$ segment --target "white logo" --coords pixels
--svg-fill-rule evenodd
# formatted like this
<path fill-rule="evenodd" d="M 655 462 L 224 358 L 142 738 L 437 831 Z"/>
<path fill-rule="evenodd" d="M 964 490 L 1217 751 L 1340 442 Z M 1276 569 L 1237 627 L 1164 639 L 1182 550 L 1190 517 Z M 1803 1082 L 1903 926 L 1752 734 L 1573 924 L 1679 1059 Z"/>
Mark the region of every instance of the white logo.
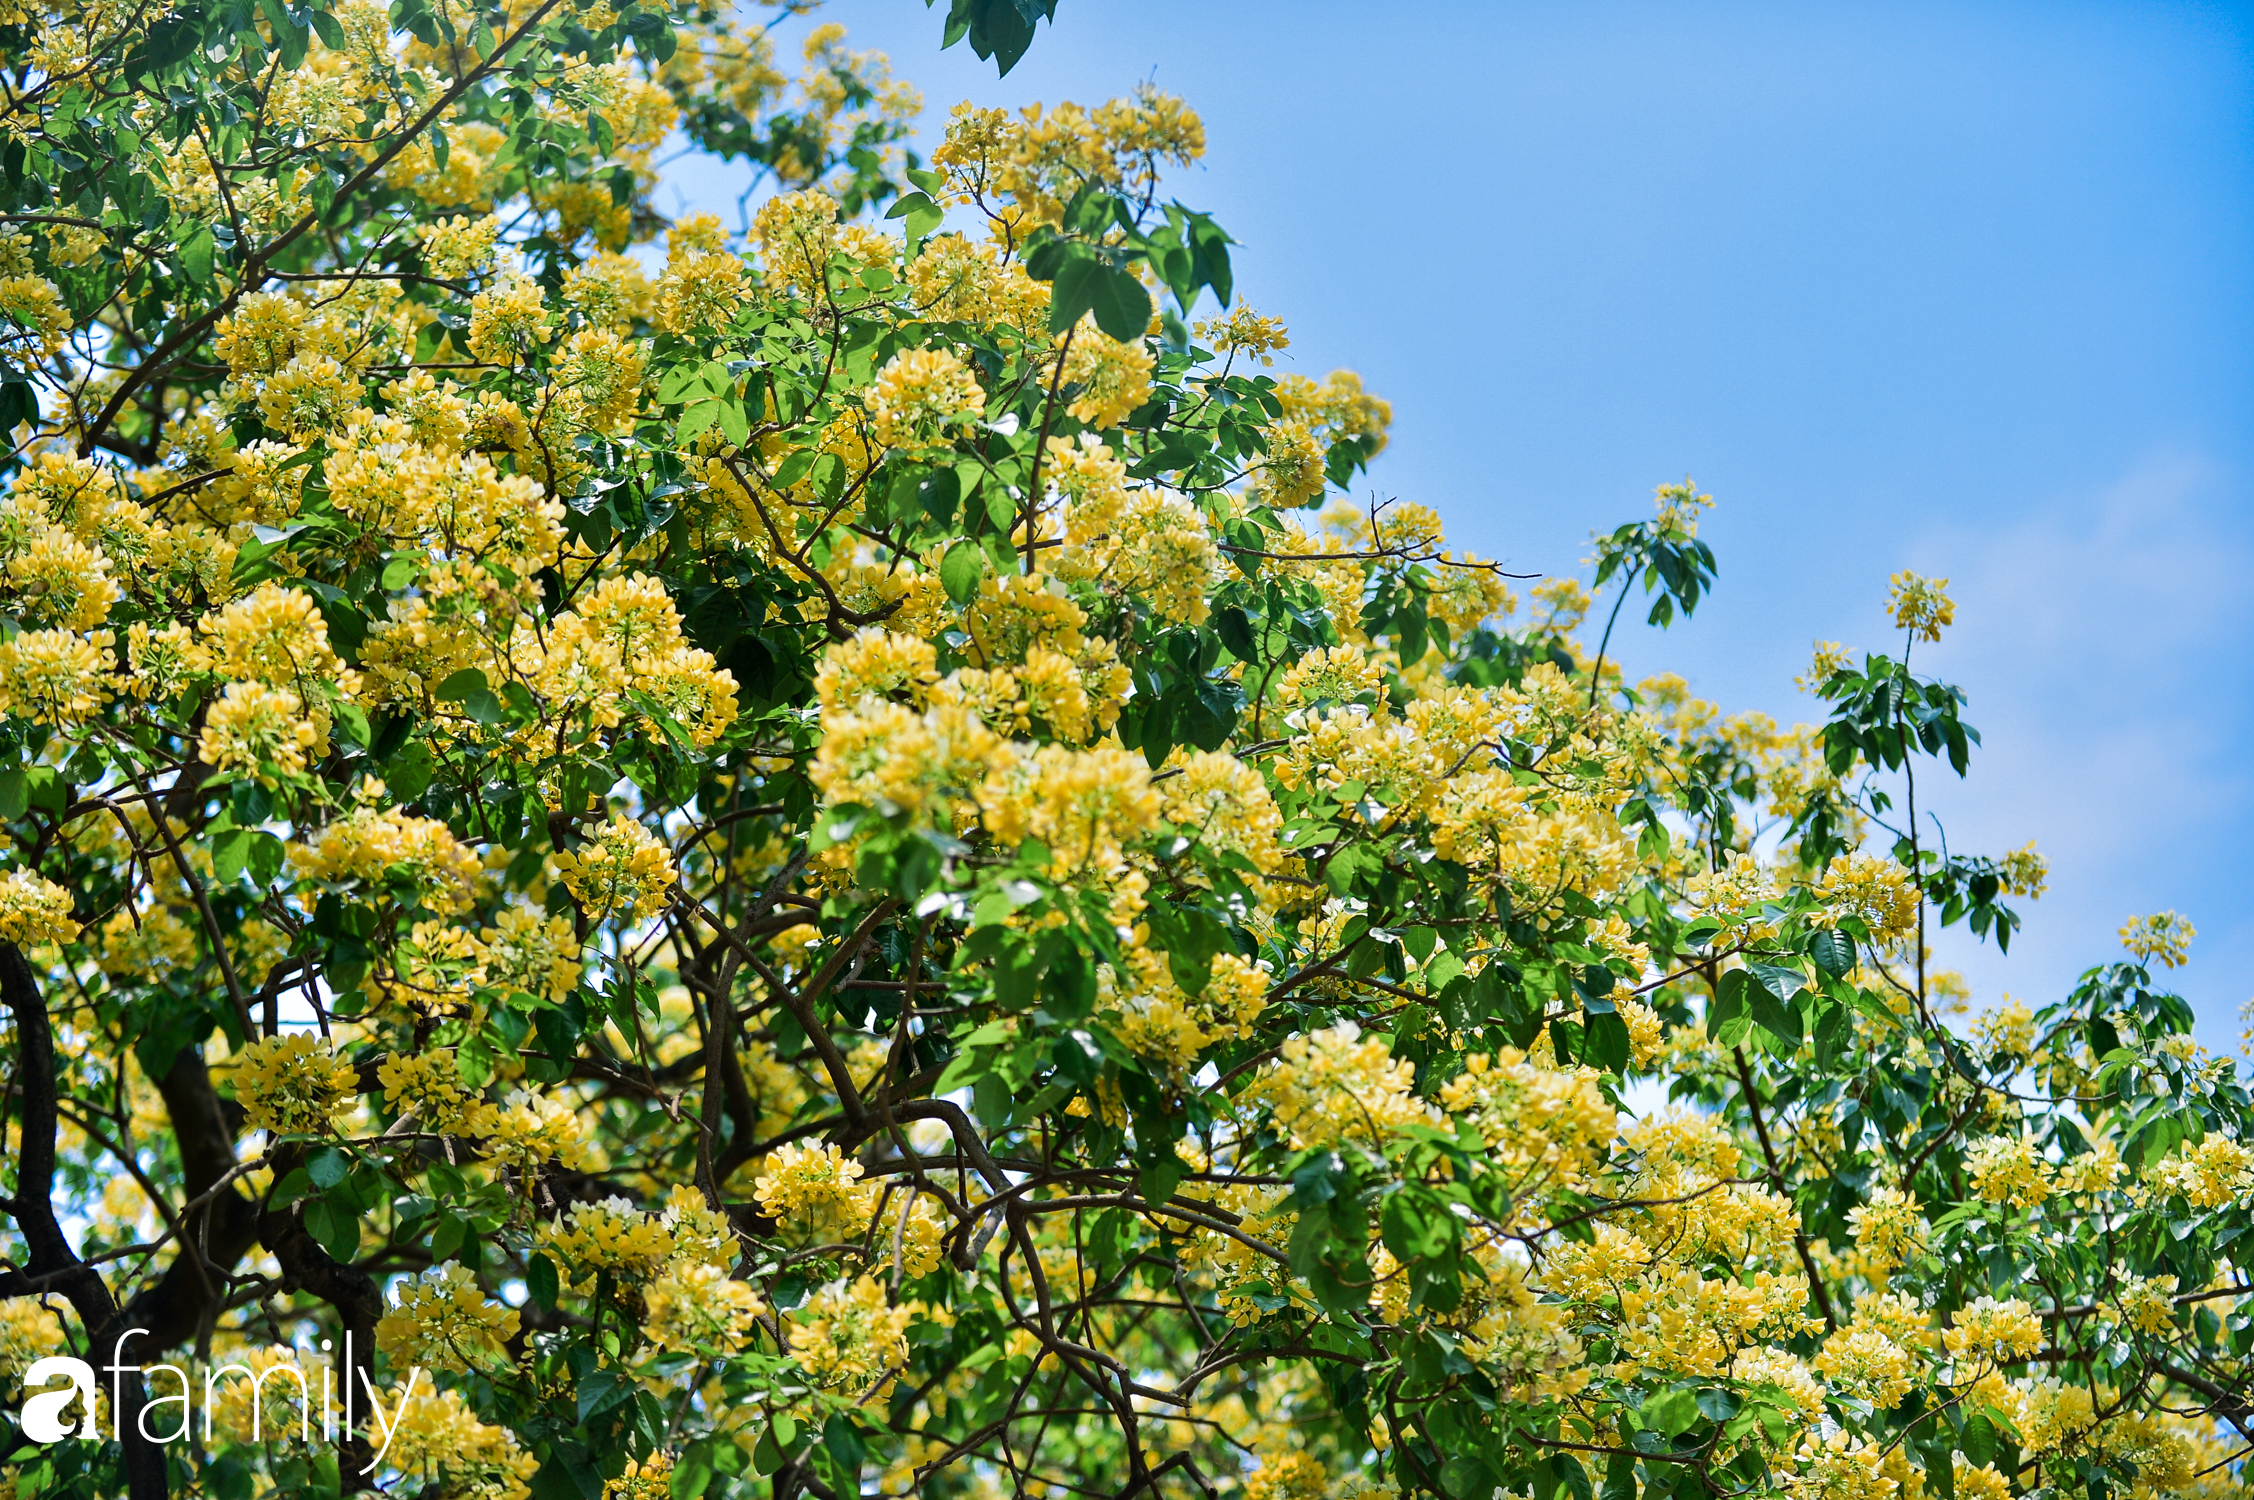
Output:
<path fill-rule="evenodd" d="M 19 1423 L 23 1435 L 39 1445 L 77 1438 L 101 1440 L 96 1407 L 96 1369 L 86 1362 L 66 1355 L 36 1359 L 23 1377 L 26 1396 Z M 367 1370 L 352 1362 L 352 1334 L 346 1333 L 343 1366 L 359 1379 L 367 1410 L 364 1418 L 356 1409 L 361 1403 L 349 1378 L 344 1385 L 341 1415 L 337 1409 L 333 1367 L 323 1364 L 317 1419 L 324 1441 L 341 1431 L 382 1438 L 382 1446 L 362 1473 L 372 1473 L 389 1451 L 425 1370 L 411 1367 L 395 1411 L 387 1416 L 381 1396 Z M 127 1372 L 149 1375 L 154 1385 L 137 1421 L 143 1439 L 162 1445 L 186 1439 L 192 1434 L 194 1386 L 188 1370 L 171 1364 L 125 1365 L 119 1355 L 126 1340 L 148 1330 L 135 1328 L 120 1334 L 110 1362 L 100 1368 L 112 1376 L 113 1439 L 123 1437 L 118 1387 Z M 303 1368 L 292 1359 L 259 1372 L 238 1363 L 206 1368 L 203 1381 L 205 1437 L 211 1436 L 222 1385 L 230 1374 L 240 1375 L 248 1383 L 253 1440 L 259 1440 L 266 1401 L 265 1380 L 278 1375 L 295 1382 L 300 1438 L 311 1439 L 315 1410 L 312 1388 Z M 170 1433 L 151 1432 L 149 1421 L 174 1405 L 179 1408 L 178 1427 Z M 74 1402 L 83 1403 L 83 1421 L 75 1423 L 65 1418 Z M 30 1389 L 60 1379 L 70 1382 L 63 1389 L 34 1391 Z M 169 1377 L 179 1394 L 166 1392 L 155 1377 Z M 319 1341 L 326 1352 L 330 1341 Z"/>
<path fill-rule="evenodd" d="M 23 1382 L 28 1389 L 63 1377 L 71 1382 L 68 1388 L 28 1395 L 20 1418 L 22 1432 L 36 1443 L 49 1444 L 77 1436 L 97 1437 L 96 1389 L 94 1368 L 79 1359 L 59 1356 L 39 1358 L 30 1367 Z M 73 1401 L 84 1402 L 83 1426 L 74 1426 L 64 1416 Z"/>

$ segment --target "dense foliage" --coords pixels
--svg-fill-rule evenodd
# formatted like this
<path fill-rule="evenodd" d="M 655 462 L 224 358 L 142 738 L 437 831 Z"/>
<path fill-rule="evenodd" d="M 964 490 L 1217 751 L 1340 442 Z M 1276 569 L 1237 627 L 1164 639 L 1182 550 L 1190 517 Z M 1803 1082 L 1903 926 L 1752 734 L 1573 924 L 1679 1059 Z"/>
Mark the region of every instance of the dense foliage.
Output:
<path fill-rule="evenodd" d="M 1 13 L 0 417 L 12 430 L 0 507 L 0 990 L 7 1012 L 0 1344 L 10 1413 L 31 1359 L 64 1350 L 150 1368 L 102 1378 L 99 1442 L 0 1431 L 17 1496 L 310 1495 L 372 1487 L 421 1500 L 1057 1494 L 1879 1500 L 2242 1496 L 2249 1429 L 2248 1092 L 2156 979 L 2191 935 L 2172 915 L 2141 920 L 2070 995 L 1973 1012 L 1927 943 L 1948 922 L 2008 944 L 2043 862 L 1950 849 L 1916 794 L 1972 759 L 1965 694 L 1911 668 L 1954 613 L 1938 582 L 1896 578 L 1890 652 L 1817 652 L 1814 727 L 1721 715 L 1674 677 L 1627 684 L 1610 650 L 1624 605 L 1666 625 L 1717 583 L 1689 483 L 1597 543 L 1592 577 L 1531 588 L 1446 547 L 1432 509 L 1351 496 L 1391 414 L 1351 376 L 1274 375 L 1284 326 L 1235 302 L 1226 233 L 1160 187 L 1205 148 L 1197 116 L 1153 91 L 1094 108 L 955 112 L 928 166 L 902 149 L 920 101 L 833 27 L 808 28 L 794 79 L 763 26 L 621 0 L 94 0 Z M 396 1430 L 300 1428 L 282 1383 L 230 1392 L 184 1437 L 175 1383 L 226 1361 L 407 1401 Z M 657 151 L 677 140 L 758 169 L 739 222 L 659 214 Z M 944 27 L 1007 66 L 1053 4 L 961 0 Z"/>

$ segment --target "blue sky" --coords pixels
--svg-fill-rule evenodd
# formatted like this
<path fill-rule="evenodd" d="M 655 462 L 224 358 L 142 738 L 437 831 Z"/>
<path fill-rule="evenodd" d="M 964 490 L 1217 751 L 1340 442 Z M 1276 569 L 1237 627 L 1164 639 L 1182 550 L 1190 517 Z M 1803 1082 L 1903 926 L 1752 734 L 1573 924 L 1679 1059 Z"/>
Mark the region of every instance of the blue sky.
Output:
<path fill-rule="evenodd" d="M 924 88 L 931 132 L 954 102 L 1101 101 L 1146 80 L 1187 98 L 1206 119 L 1210 153 L 1172 188 L 1233 232 L 1240 292 L 1292 328 L 1291 367 L 1312 375 L 1350 366 L 1394 405 L 1393 443 L 1372 474 L 1380 491 L 1435 506 L 1458 542 L 1530 570 L 1574 570 L 1592 529 L 1646 513 L 1652 486 L 1690 473 L 1719 503 L 1704 532 L 1721 555 L 1721 590 L 1691 623 L 1626 641 L 1631 671 L 1678 670 L 1723 707 L 1813 717 L 1792 684 L 1816 638 L 1893 647 L 1881 610 L 1889 574 L 1904 567 L 1951 578 L 1958 626 L 1922 663 L 1965 688 L 1986 743 L 1969 782 L 1933 793 L 1953 846 L 1994 853 L 2033 838 L 2052 860 L 2052 886 L 2008 959 L 1951 938 L 1939 946 L 1982 993 L 2045 1002 L 2117 950 L 2112 933 L 2126 916 L 2172 906 L 2198 924 L 2192 964 L 2177 974 L 2211 1047 L 2235 1047 L 2238 1007 L 2254 990 L 2254 584 L 2254 15 L 2246 7 L 2148 3 L 1430 3 L 1399 9 L 1299 0 L 1069 0 L 1007 80 L 962 48 L 936 53 L 939 16 L 908 0 L 836 0 L 822 11 Z M 725 179 L 677 167 L 684 202 L 711 203 Z"/>

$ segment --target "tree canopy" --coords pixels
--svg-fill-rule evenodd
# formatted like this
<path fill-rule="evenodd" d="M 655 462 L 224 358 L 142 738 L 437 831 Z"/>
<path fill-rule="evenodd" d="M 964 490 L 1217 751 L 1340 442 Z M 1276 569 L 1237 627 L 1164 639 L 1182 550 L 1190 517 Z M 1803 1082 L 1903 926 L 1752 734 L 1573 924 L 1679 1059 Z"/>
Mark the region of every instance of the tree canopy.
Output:
<path fill-rule="evenodd" d="M 1288 331 L 1237 298 L 1226 230 L 1166 186 L 1207 144 L 1195 112 L 1151 88 L 1093 107 L 954 110 L 927 162 L 907 149 L 922 101 L 838 27 L 625 0 L 92 0 L 0 10 L 0 486 L 1 1457 L 28 1498 L 388 1494 L 424 1500 L 761 1500 L 858 1495 L 1633 1500 L 2218 1500 L 2247 1494 L 2254 1294 L 2242 1261 L 2254 1180 L 2246 1084 L 2163 983 L 2192 934 L 2171 912 L 2133 920 L 2069 994 L 1979 1006 L 1929 946 L 1952 923 L 2006 947 L 2047 873 L 2039 854 L 1953 849 L 1918 792 L 1970 769 L 1967 694 L 1912 667 L 1955 616 L 1943 580 L 1896 576 L 1885 649 L 1817 648 L 1809 725 L 1720 712 L 1676 676 L 1626 681 L 1613 648 L 1624 611 L 1675 624 L 1723 579 L 1688 480 L 1596 543 L 1588 575 L 1525 580 L 1448 545 L 1436 509 L 1370 487 L 1392 412 L 1352 374 L 1276 374 Z M 23 1426 L 30 1363 L 56 1353 L 102 1364 L 95 1438 L 46 1443 Z M 1007 69 L 1055 18 L 1053 0 L 955 0 L 938 29 Z M 681 144 L 755 169 L 734 217 L 660 212 L 661 154 Z M 398 1422 L 301 1423 L 287 1383 L 204 1385 L 222 1363 L 400 1403 Z"/>

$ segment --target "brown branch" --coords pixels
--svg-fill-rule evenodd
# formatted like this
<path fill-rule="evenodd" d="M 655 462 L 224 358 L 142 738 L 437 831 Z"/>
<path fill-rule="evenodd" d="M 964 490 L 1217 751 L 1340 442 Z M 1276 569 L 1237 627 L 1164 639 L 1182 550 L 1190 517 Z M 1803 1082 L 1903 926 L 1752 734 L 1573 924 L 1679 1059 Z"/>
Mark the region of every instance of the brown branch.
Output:
<path fill-rule="evenodd" d="M 33 1277 L 58 1288 L 72 1307 L 86 1333 L 92 1360 L 125 1360 L 123 1349 L 136 1330 L 120 1320 L 118 1306 L 104 1278 L 81 1259 L 62 1231 L 53 1203 L 58 1117 L 58 1074 L 52 1025 L 32 967 L 16 943 L 0 942 L 0 993 L 15 1021 L 21 1115 L 16 1194 L 11 1209 L 28 1251 L 24 1270 L 0 1269 L 0 1298 L 34 1294 Z M 118 1426 L 123 1445 L 129 1500 L 166 1500 L 167 1478 L 164 1449 L 141 1433 L 146 1394 L 138 1369 L 115 1371 Z"/>
<path fill-rule="evenodd" d="M 1743 1050 L 1740 1046 L 1733 1049 L 1738 1079 L 1772 1183 L 1778 1193 L 1790 1200 L 1790 1195 L 1759 1105 L 1759 1093 Z M 1794 1210 L 1794 1234 L 1796 1251 L 1809 1283 L 1812 1295 L 1828 1329 L 1836 1331 L 1838 1325 L 1833 1306 L 1813 1256 L 1796 1204 Z"/>

